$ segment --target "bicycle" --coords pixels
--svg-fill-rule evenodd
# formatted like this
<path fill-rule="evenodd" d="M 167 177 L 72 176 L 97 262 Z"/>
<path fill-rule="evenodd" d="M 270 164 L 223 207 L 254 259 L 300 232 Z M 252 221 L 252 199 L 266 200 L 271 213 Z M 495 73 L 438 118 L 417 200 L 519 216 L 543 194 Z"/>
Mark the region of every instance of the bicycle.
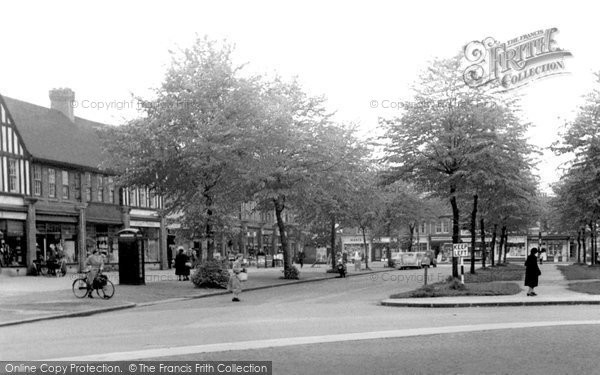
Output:
<path fill-rule="evenodd" d="M 115 289 L 114 284 L 109 280 L 107 276 L 100 271 L 96 276 L 92 284 L 92 288 L 88 288 L 87 276 L 82 276 L 73 281 L 72 288 L 74 295 L 78 298 L 84 298 L 90 294 L 95 290 L 98 296 L 104 299 L 110 299 L 114 295 Z M 87 271 L 87 273 L 91 271 Z"/>

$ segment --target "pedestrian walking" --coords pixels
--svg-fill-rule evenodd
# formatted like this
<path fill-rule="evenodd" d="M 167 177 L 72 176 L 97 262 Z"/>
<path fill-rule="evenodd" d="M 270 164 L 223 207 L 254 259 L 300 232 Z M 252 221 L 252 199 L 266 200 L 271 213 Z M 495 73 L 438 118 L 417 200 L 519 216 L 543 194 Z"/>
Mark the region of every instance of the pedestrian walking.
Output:
<path fill-rule="evenodd" d="M 178 281 L 189 280 L 190 269 L 188 266 L 189 260 L 188 256 L 184 252 L 183 247 L 179 247 L 178 252 L 175 259 L 175 273 L 178 277 Z"/>
<path fill-rule="evenodd" d="M 354 255 L 354 261 L 355 271 L 359 271 L 361 270 L 362 262 L 362 253 L 357 251 L 356 251 Z"/>
<path fill-rule="evenodd" d="M 304 251 L 300 251 L 302 252 L 299 252 L 298 257 L 298 263 L 299 263 L 301 268 L 303 268 L 304 260 L 305 256 Z"/>
<path fill-rule="evenodd" d="M 341 278 L 345 278 L 346 276 L 346 266 L 344 263 L 342 258 L 340 258 L 339 260 L 338 258 L 337 266 L 336 266 Z"/>
<path fill-rule="evenodd" d="M 241 281 L 239 277 L 239 275 L 241 271 L 238 267 L 233 269 L 233 274 L 230 276 L 227 287 L 228 291 L 232 292 L 233 296 L 232 301 L 234 302 L 238 302 L 240 301 L 239 296 L 241 294 L 242 290 L 242 286 Z"/>
<path fill-rule="evenodd" d="M 527 296 L 534 296 L 538 295 L 534 292 L 534 288 L 538 286 L 538 279 L 541 274 L 538 264 L 536 255 L 538 252 L 537 248 L 531 248 L 530 254 L 527 258 L 525 262 L 526 271 L 525 272 L 525 286 L 529 287 L 528 291 Z"/>

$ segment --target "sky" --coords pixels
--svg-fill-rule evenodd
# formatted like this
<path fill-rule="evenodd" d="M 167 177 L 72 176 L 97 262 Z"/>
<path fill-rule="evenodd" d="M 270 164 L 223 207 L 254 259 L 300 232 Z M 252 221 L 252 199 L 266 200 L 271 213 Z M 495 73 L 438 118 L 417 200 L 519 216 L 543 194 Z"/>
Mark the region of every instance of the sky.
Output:
<path fill-rule="evenodd" d="M 432 59 L 454 57 L 469 42 L 490 37 L 500 41 L 506 41 L 537 30 L 555 27 L 559 30 L 555 38 L 559 47 L 571 52 L 573 56 L 565 60 L 567 74 L 536 81 L 514 92 L 522 97 L 524 119 L 533 123 L 529 135 L 532 143 L 545 150 L 537 169 L 545 192 L 560 176 L 561 160 L 545 149 L 556 140 L 563 124 L 573 118 L 583 95 L 591 90 L 595 79 L 592 73 L 600 71 L 600 50 L 596 45 L 598 33 L 595 27 L 600 6 L 588 1 L 512 1 L 492 2 L 470 1 L 421 1 L 417 2 L 367 1 L 296 1 L 116 1 L 90 2 L 57 0 L 6 2 L 0 7 L 3 55 L 0 64 L 0 94 L 49 107 L 48 90 L 66 86 L 76 91 L 76 116 L 116 125 L 137 116 L 132 96 L 152 97 L 153 90 L 159 86 L 170 63 L 170 51 L 189 46 L 197 36 L 207 35 L 212 39 L 225 39 L 236 45 L 235 62 L 247 63 L 248 72 L 274 74 L 289 78 L 296 76 L 308 92 L 314 95 L 325 95 L 338 120 L 358 123 L 363 134 L 375 134 L 379 116 L 390 117 L 400 114 L 394 103 L 411 98 L 410 86 Z"/>

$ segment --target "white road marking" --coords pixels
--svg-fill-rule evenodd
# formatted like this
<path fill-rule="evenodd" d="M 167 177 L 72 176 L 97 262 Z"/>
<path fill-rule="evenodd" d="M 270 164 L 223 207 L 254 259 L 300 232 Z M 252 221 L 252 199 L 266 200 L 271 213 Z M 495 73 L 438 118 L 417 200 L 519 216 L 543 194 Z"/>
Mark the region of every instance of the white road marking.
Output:
<path fill-rule="evenodd" d="M 317 336 L 283 338 L 222 343 L 188 346 L 159 348 L 134 351 L 108 353 L 74 357 L 50 359 L 54 361 L 120 361 L 204 353 L 247 350 L 313 344 L 365 340 L 411 337 L 427 335 L 473 332 L 496 330 L 544 327 L 585 325 L 600 325 L 600 320 L 583 320 L 581 321 L 556 321 L 522 322 L 452 326 L 394 330 L 352 333 Z"/>

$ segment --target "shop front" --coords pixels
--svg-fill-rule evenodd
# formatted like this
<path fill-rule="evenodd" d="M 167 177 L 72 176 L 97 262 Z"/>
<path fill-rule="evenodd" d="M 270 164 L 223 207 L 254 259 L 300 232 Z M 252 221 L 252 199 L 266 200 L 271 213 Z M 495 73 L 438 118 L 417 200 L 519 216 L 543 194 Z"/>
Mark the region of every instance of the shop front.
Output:
<path fill-rule="evenodd" d="M 2 267 L 25 267 L 27 263 L 26 254 L 27 245 L 25 231 L 25 218 L 26 214 L 22 214 L 22 220 L 8 219 L 0 219 L 0 263 Z M 10 215 L 14 217 L 16 215 Z"/>
<path fill-rule="evenodd" d="M 160 222 L 144 221 L 131 220 L 130 227 L 134 229 L 138 229 L 142 235 L 143 239 L 145 262 L 147 264 L 159 265 L 161 261 L 160 250 Z"/>
<path fill-rule="evenodd" d="M 52 218 L 39 215 L 36 224 L 36 254 L 37 260 L 47 261 L 52 257 L 57 255 L 56 252 L 61 253 L 64 257 L 66 263 L 72 265 L 77 264 L 80 256 L 85 256 L 86 254 L 79 255 L 77 221 L 77 217 L 64 217 L 59 219 L 63 222 L 57 222 Z"/>

